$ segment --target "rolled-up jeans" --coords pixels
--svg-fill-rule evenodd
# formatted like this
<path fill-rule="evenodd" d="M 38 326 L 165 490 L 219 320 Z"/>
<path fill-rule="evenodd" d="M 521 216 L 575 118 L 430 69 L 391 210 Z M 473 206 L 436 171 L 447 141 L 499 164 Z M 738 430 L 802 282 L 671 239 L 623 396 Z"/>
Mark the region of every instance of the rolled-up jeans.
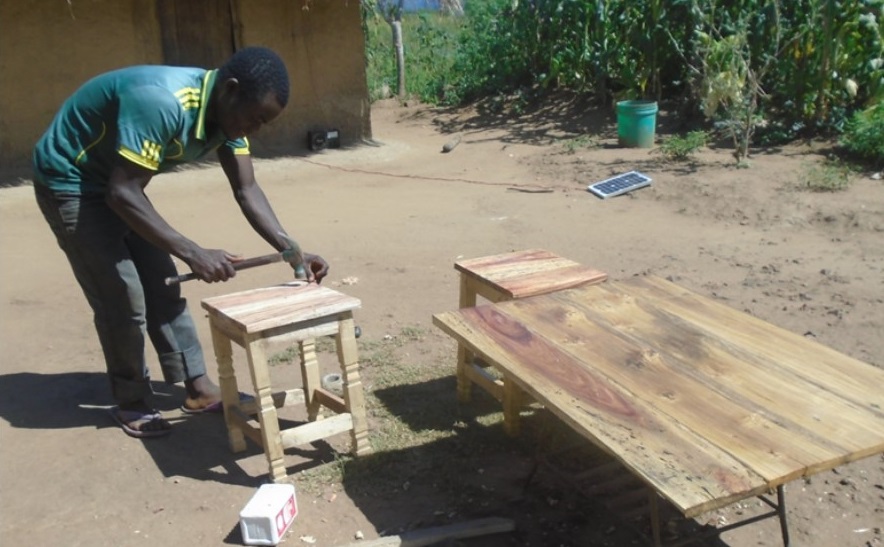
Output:
<path fill-rule="evenodd" d="M 103 352 L 114 398 L 120 404 L 147 399 L 152 392 L 145 354 L 145 333 L 149 336 L 156 351 L 166 384 L 177 383 L 203 375 L 207 371 L 196 329 L 178 284 L 166 285 L 164 279 L 177 273 L 170 255 L 135 233 L 106 203 L 102 194 L 73 195 L 53 192 L 39 182 L 34 182 L 35 192 L 40 209 L 66 256 L 94 314 L 94 322 Z"/>

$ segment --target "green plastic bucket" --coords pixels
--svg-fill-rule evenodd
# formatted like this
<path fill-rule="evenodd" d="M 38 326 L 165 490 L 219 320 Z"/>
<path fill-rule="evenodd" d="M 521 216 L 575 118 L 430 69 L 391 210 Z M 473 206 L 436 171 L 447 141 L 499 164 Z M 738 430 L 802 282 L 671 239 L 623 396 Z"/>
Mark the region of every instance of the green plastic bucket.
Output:
<path fill-rule="evenodd" d="M 616 106 L 617 115 L 618 139 L 621 146 L 640 148 L 652 148 L 654 144 L 656 120 L 656 115 L 658 108 L 656 101 L 638 100 L 619 101 Z"/>

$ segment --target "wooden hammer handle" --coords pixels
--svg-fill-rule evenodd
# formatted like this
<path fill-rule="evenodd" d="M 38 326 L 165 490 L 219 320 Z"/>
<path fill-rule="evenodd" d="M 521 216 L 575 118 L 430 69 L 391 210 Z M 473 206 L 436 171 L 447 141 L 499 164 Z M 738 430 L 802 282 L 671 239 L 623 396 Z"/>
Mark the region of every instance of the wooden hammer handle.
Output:
<path fill-rule="evenodd" d="M 237 271 L 282 261 L 284 257 L 282 252 L 270 254 L 246 259 L 233 263 L 233 268 Z M 198 279 L 195 273 L 191 273 L 169 277 L 165 278 L 165 284 L 170 285 L 177 284 L 188 281 Z"/>

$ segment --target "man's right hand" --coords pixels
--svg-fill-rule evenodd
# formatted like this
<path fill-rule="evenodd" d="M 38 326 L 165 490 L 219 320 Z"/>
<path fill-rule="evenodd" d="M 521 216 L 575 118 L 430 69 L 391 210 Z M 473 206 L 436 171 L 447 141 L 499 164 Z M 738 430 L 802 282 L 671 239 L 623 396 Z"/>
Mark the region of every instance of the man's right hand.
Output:
<path fill-rule="evenodd" d="M 234 264 L 242 260 L 241 256 L 231 254 L 223 250 L 217 249 L 205 249 L 197 247 L 186 260 L 192 271 L 200 280 L 211 283 L 221 281 L 226 281 L 236 275 Z"/>

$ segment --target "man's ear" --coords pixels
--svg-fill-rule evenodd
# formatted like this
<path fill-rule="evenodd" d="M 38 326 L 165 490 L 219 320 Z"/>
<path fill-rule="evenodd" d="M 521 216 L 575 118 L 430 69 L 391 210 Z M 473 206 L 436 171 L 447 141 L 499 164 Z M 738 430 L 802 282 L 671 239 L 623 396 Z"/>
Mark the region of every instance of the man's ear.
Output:
<path fill-rule="evenodd" d="M 231 97 L 235 97 L 237 94 L 239 86 L 239 81 L 235 78 L 229 78 L 223 82 L 223 86 L 224 94 Z"/>

